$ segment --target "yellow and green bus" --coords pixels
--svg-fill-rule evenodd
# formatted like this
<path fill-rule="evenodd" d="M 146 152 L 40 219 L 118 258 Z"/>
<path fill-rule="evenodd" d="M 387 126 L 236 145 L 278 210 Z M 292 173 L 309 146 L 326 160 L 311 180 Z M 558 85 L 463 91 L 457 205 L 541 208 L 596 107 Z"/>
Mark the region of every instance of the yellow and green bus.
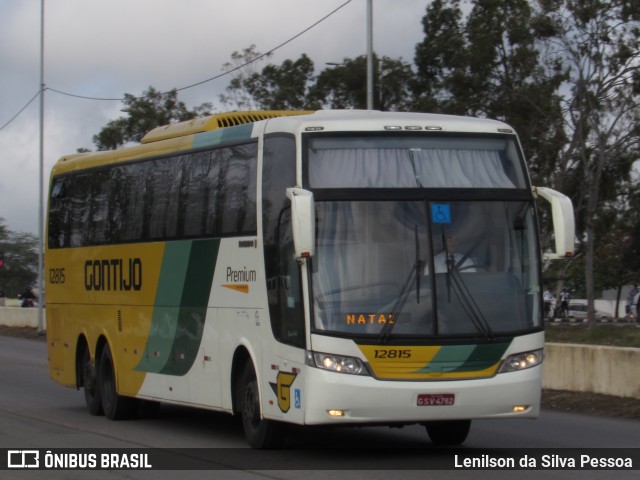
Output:
<path fill-rule="evenodd" d="M 428 114 L 363 111 L 256 111 L 221 114 L 154 129 L 138 145 L 116 150 L 63 156 L 52 169 L 48 205 L 46 263 L 47 331 L 50 377 L 64 385 L 83 389 L 88 411 L 114 420 L 133 416 L 140 404 L 175 404 L 240 414 L 248 443 L 257 448 L 281 446 L 288 425 L 425 425 L 432 443 L 457 445 L 465 441 L 473 418 L 534 418 L 539 412 L 544 338 L 540 250 L 535 198 L 541 196 L 551 203 L 557 248 L 548 258 L 570 256 L 573 250 L 573 211 L 568 198 L 552 190 L 532 187 L 516 133 L 500 121 Z"/>

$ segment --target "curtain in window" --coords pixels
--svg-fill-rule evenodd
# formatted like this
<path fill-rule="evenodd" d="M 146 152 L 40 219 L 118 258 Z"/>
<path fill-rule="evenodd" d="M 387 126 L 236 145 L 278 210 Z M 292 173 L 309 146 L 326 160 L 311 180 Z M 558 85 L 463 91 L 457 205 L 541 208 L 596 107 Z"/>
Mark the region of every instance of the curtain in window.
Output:
<path fill-rule="evenodd" d="M 413 149 L 355 149 L 311 150 L 309 160 L 309 182 L 312 187 L 319 188 L 509 188 L 516 188 L 506 173 L 498 152 L 489 150 Z"/>

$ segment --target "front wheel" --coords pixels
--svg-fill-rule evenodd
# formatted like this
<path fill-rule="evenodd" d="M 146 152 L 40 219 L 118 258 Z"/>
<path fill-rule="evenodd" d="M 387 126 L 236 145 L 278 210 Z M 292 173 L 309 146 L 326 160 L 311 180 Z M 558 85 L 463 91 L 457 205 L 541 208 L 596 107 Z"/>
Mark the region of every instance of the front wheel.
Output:
<path fill-rule="evenodd" d="M 433 443 L 440 446 L 459 446 L 466 440 L 470 430 L 471 420 L 453 420 L 451 421 L 439 421 L 427 422 L 425 425 L 428 435 Z"/>
<path fill-rule="evenodd" d="M 263 419 L 261 415 L 261 409 L 258 385 L 256 375 L 253 366 L 249 363 L 245 368 L 238 385 L 237 396 L 239 403 L 239 409 L 242 419 L 243 429 L 248 442 L 252 448 L 261 449 L 281 448 L 285 435 L 285 427 L 283 423 Z"/>

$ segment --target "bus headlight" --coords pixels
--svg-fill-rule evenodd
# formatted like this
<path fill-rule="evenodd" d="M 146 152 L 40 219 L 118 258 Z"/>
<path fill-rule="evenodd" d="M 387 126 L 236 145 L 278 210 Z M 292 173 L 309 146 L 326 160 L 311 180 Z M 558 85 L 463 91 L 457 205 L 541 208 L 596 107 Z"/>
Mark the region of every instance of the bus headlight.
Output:
<path fill-rule="evenodd" d="M 499 370 L 499 373 L 518 371 L 533 367 L 540 364 L 543 359 L 543 349 L 540 349 L 513 355 L 511 355 L 504 360 Z"/>
<path fill-rule="evenodd" d="M 354 357 L 308 351 L 306 353 L 306 365 L 335 372 L 357 375 L 368 375 L 369 373 L 363 362 L 359 359 Z"/>

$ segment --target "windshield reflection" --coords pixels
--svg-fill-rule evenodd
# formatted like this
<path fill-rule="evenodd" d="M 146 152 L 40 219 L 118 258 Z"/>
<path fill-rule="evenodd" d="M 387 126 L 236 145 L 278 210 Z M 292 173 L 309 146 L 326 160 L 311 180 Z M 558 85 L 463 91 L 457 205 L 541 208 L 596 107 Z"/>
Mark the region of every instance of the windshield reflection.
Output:
<path fill-rule="evenodd" d="M 540 326 L 540 310 L 534 217 L 528 202 L 450 202 L 432 203 L 421 201 L 337 201 L 317 203 L 317 247 L 312 277 L 314 325 L 315 330 L 337 332 L 349 335 L 378 335 L 382 341 L 391 336 L 482 336 L 489 339 L 496 334 L 528 330 Z"/>

